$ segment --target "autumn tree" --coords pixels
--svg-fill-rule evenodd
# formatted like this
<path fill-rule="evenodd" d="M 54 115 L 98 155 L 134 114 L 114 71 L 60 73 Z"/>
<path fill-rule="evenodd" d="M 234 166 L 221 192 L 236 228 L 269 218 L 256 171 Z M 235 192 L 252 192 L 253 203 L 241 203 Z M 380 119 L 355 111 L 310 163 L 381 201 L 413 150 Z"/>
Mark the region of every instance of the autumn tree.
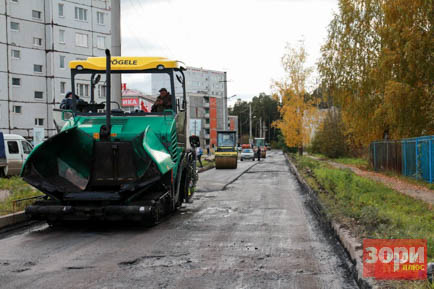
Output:
<path fill-rule="evenodd" d="M 281 81 L 275 81 L 273 85 L 275 92 L 275 97 L 281 100 L 281 105 L 280 109 L 281 119 L 273 124 L 280 129 L 284 137 L 287 147 L 298 147 L 301 154 L 304 147 L 310 140 L 310 134 L 313 125 L 312 121 L 317 110 L 314 105 L 315 101 L 309 96 L 307 89 L 307 82 L 312 72 L 312 68 L 306 66 L 306 59 L 307 55 L 303 43 L 297 47 L 287 46 L 287 51 L 282 58 L 282 64 L 286 73 L 285 78 Z"/>
<path fill-rule="evenodd" d="M 329 26 L 328 37 L 322 48 L 322 57 L 318 64 L 323 86 L 323 93 L 327 94 L 342 111 L 342 117 L 346 125 L 346 134 L 355 146 L 367 145 L 370 141 L 384 137 L 401 138 L 434 133 L 433 72 L 433 48 L 432 27 L 433 17 L 432 0 L 416 0 L 412 1 L 402 0 L 391 1 L 379 0 L 339 0 L 339 12 L 334 17 Z"/>

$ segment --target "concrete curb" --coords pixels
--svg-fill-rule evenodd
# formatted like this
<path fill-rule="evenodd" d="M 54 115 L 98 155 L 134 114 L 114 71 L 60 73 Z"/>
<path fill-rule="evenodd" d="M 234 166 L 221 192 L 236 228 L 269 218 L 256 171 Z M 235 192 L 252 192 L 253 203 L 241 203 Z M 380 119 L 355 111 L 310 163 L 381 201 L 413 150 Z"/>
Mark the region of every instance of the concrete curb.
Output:
<path fill-rule="evenodd" d="M 354 278 L 360 287 L 361 288 L 379 288 L 378 284 L 374 280 L 363 278 L 363 267 L 362 258 L 363 254 L 362 245 L 356 238 L 352 237 L 350 231 L 340 224 L 330 219 L 321 203 L 317 200 L 317 193 L 311 188 L 300 174 L 295 166 L 284 152 L 284 155 L 291 172 L 295 175 L 299 183 L 303 190 L 308 196 L 309 205 L 320 222 L 328 229 L 332 231 L 348 255 L 352 262 L 350 269 Z"/>
<path fill-rule="evenodd" d="M 23 211 L 3 216 L 0 217 L 0 229 L 2 229 L 9 226 L 15 225 L 19 223 L 22 223 L 28 220 L 27 216 L 25 215 L 24 211 Z"/>

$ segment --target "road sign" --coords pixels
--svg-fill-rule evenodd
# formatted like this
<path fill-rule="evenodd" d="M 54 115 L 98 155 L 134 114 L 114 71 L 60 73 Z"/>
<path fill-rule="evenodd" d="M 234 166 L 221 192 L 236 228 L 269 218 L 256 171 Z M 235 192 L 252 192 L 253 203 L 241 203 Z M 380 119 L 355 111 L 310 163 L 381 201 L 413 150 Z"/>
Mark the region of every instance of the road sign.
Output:
<path fill-rule="evenodd" d="M 122 106 L 126 107 L 131 106 L 138 106 L 139 104 L 138 98 L 130 98 L 132 97 L 128 98 L 128 97 L 126 98 L 122 98 Z"/>

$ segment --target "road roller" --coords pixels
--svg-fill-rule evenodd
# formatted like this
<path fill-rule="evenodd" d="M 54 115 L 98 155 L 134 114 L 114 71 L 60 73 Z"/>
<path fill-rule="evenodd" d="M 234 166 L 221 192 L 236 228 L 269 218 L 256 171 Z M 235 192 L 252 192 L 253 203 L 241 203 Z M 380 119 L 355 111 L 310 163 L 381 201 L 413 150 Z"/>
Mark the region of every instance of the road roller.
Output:
<path fill-rule="evenodd" d="M 196 167 L 195 148 L 198 142 L 187 137 L 187 103 L 183 63 L 162 57 L 129 57 L 111 56 L 110 51 L 106 50 L 106 57 L 91 57 L 86 60 L 70 61 L 72 94 L 62 109 L 62 118 L 65 123 L 59 133 L 49 138 L 33 150 L 27 159 L 20 173 L 24 180 L 45 194 L 45 198 L 26 208 L 26 214 L 36 220 L 45 220 L 52 225 L 64 221 L 87 220 L 124 220 L 149 222 L 155 224 L 164 216 L 177 209 L 182 203 L 191 201 L 198 177 Z M 122 110 L 120 105 L 111 98 L 111 74 L 165 74 L 170 84 L 166 89 L 165 99 L 158 102 L 157 110 Z M 84 86 L 91 88 L 90 101 L 83 92 Z M 99 95 L 95 96 L 94 90 L 100 80 Z M 175 89 L 175 82 L 183 89 Z"/>
<path fill-rule="evenodd" d="M 216 169 L 236 169 L 237 167 L 238 154 L 236 150 L 236 131 L 217 131 L 217 150 L 215 153 L 215 163 Z"/>

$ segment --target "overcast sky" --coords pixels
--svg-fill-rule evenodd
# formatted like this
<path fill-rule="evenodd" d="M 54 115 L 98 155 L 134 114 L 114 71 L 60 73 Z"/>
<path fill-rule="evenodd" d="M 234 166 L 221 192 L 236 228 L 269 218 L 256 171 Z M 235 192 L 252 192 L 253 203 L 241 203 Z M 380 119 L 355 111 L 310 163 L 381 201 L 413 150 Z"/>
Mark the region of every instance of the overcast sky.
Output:
<path fill-rule="evenodd" d="M 279 79 L 284 75 L 280 60 L 285 50 L 286 42 L 295 45 L 300 39 L 304 39 L 309 58 L 309 64 L 314 65 L 320 55 L 320 47 L 325 40 L 327 33 L 327 27 L 337 9 L 337 0 L 122 0 L 122 56 L 163 56 L 183 61 L 186 65 L 224 71 L 228 72 L 228 96 L 236 94 L 230 103 L 240 97 L 246 100 L 262 92 L 270 93 L 271 79 Z M 129 80 L 128 86 L 137 86 L 141 79 Z"/>

